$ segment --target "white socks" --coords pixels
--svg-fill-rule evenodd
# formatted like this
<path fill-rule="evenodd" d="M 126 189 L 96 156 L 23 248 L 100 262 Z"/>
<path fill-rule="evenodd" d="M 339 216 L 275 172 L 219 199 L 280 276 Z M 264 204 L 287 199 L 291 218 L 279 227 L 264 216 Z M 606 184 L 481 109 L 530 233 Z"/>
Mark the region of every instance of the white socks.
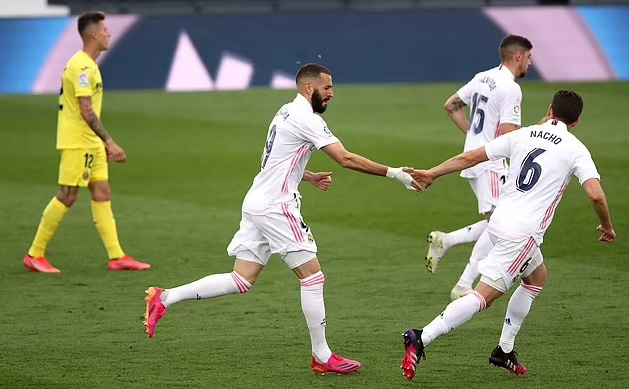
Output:
<path fill-rule="evenodd" d="M 474 242 L 478 240 L 482 233 L 486 228 L 488 222 L 484 220 L 479 221 L 479 222 L 469 225 L 458 230 L 447 233 L 444 240 L 443 244 L 445 250 L 457 245 L 467 243 Z"/>
<path fill-rule="evenodd" d="M 312 354 L 319 363 L 327 363 L 332 353 L 327 343 L 325 335 L 326 318 L 323 294 L 323 286 L 325 281 L 324 274 L 320 271 L 310 276 L 300 280 L 301 292 L 301 304 L 310 334 L 312 345 Z M 214 274 L 188 284 L 165 290 L 162 296 L 162 302 L 165 307 L 184 300 L 206 299 L 231 294 L 247 292 L 252 286 L 247 280 L 235 272 L 230 273 Z"/>
<path fill-rule="evenodd" d="M 490 239 L 486 227 L 476 242 L 474 246 L 467 265 L 460 277 L 457 285 L 463 288 L 471 289 L 474 282 L 479 275 L 478 266 L 478 262 L 486 257 L 494 246 Z"/>
<path fill-rule="evenodd" d="M 320 271 L 310 276 L 300 280 L 301 292 L 301 304 L 310 334 L 312 346 L 312 353 L 315 359 L 321 363 L 326 363 L 332 354 L 330 349 L 327 344 L 325 333 L 326 319 L 323 295 L 323 288 L 325 280 L 323 273 Z"/>
<path fill-rule="evenodd" d="M 499 345 L 506 354 L 513 350 L 515 339 L 529 311 L 534 300 L 542 289 L 541 287 L 526 284 L 523 282 L 515 291 L 510 299 L 500 339 Z"/>
<path fill-rule="evenodd" d="M 475 291 L 450 303 L 443 312 L 424 328 L 421 336 L 424 346 L 428 346 L 435 339 L 440 336 L 448 333 L 468 321 L 478 312 L 486 308 L 486 304 L 485 299 L 477 292 Z"/>
<path fill-rule="evenodd" d="M 174 288 L 165 290 L 162 296 L 162 302 L 166 308 L 171 305 L 180 301 L 196 299 L 196 300 L 205 299 L 231 294 L 247 292 L 252 286 L 247 280 L 236 272 L 231 273 L 215 274 L 207 276 L 197 281 Z"/>

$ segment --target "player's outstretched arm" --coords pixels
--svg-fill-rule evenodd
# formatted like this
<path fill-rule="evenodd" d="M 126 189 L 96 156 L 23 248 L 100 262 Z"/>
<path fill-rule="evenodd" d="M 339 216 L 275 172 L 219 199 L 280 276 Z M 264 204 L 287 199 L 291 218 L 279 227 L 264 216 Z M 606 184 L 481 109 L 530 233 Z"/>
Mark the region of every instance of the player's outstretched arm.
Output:
<path fill-rule="evenodd" d="M 112 158 L 117 162 L 122 162 L 126 161 L 126 156 L 124 151 L 121 147 L 117 145 L 105 129 L 102 123 L 92 108 L 92 101 L 91 96 L 83 96 L 78 97 L 81 115 L 88 125 L 105 144 L 108 156 Z"/>
<path fill-rule="evenodd" d="M 484 147 L 460 154 L 429 170 L 414 170 L 410 175 L 417 181 L 423 183 L 428 187 L 433 183 L 433 181 L 442 176 L 453 172 L 457 172 L 476 165 L 479 163 L 489 160 Z"/>
<path fill-rule="evenodd" d="M 520 126 L 515 124 L 509 123 L 501 123 L 499 126 L 500 135 L 503 135 L 507 133 L 511 132 L 520 128 Z"/>
<path fill-rule="evenodd" d="M 348 152 L 341 143 L 335 143 L 323 147 L 322 150 L 344 168 L 353 170 L 372 175 L 384 176 L 395 179 L 403 184 L 408 188 L 418 191 L 422 191 L 422 189 L 416 181 L 406 172 L 401 168 L 391 168 L 373 161 L 354 153 Z"/>
<path fill-rule="evenodd" d="M 301 180 L 309 182 L 314 186 L 324 191 L 328 190 L 331 184 L 332 180 L 332 172 L 322 172 L 316 173 L 306 170 Z"/>
<path fill-rule="evenodd" d="M 615 240 L 616 234 L 612 226 L 611 218 L 606 199 L 606 197 L 599 180 L 595 178 L 591 178 L 583 183 L 583 187 L 591 202 L 595 212 L 599 219 L 601 224 L 597 228 L 597 230 L 603 233 L 599 240 L 610 243 Z"/>
<path fill-rule="evenodd" d="M 469 121 L 466 116 L 464 108 L 467 104 L 465 104 L 457 94 L 453 94 L 444 104 L 444 108 L 448 114 L 451 119 L 464 134 L 466 134 L 469 128 Z"/>

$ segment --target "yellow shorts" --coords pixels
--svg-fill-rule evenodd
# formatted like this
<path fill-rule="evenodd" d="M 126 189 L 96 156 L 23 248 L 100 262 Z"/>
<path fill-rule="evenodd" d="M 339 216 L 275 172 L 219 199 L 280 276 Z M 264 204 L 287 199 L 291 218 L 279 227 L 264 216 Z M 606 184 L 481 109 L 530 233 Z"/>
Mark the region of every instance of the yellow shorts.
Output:
<path fill-rule="evenodd" d="M 84 149 L 66 149 L 60 150 L 61 154 L 58 185 L 70 186 L 87 187 L 91 182 L 108 180 L 108 167 L 106 151 L 104 145 L 100 147 Z"/>

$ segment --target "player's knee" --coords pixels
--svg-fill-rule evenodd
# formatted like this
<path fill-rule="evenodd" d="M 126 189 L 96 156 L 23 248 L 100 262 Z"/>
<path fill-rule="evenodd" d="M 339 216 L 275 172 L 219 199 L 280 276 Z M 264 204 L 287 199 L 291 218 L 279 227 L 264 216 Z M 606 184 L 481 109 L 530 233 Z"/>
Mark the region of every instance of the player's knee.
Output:
<path fill-rule="evenodd" d="M 547 271 L 543 263 L 535 269 L 530 275 L 522 279 L 522 285 L 525 286 L 525 285 L 529 286 L 533 289 L 537 289 L 541 290 L 545 284 L 547 277 Z"/>
<path fill-rule="evenodd" d="M 64 186 L 60 188 L 60 189 L 57 195 L 57 199 L 67 207 L 71 207 L 75 202 L 78 195 L 78 188 L 75 188 Z"/>
<path fill-rule="evenodd" d="M 231 273 L 232 278 L 238 289 L 239 293 L 246 293 L 251 289 L 257 278 L 257 276 L 250 275 L 246 276 L 242 275 L 235 271 Z"/>
<path fill-rule="evenodd" d="M 109 187 L 104 187 L 106 188 L 99 188 L 92 191 L 92 200 L 96 201 L 97 202 L 101 202 L 110 201 L 111 199 L 111 191 Z"/>

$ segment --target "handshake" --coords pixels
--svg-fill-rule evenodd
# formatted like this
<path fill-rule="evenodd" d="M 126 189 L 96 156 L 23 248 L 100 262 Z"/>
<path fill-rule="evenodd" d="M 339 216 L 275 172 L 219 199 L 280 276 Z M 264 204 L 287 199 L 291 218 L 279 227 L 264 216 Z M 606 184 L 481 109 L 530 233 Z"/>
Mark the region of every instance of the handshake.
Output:
<path fill-rule="evenodd" d="M 436 177 L 432 174 L 430 170 L 417 170 L 411 167 L 405 167 L 393 168 L 389 167 L 387 171 L 386 176 L 402 183 L 407 189 L 421 192 L 429 187 L 433 182 Z"/>

